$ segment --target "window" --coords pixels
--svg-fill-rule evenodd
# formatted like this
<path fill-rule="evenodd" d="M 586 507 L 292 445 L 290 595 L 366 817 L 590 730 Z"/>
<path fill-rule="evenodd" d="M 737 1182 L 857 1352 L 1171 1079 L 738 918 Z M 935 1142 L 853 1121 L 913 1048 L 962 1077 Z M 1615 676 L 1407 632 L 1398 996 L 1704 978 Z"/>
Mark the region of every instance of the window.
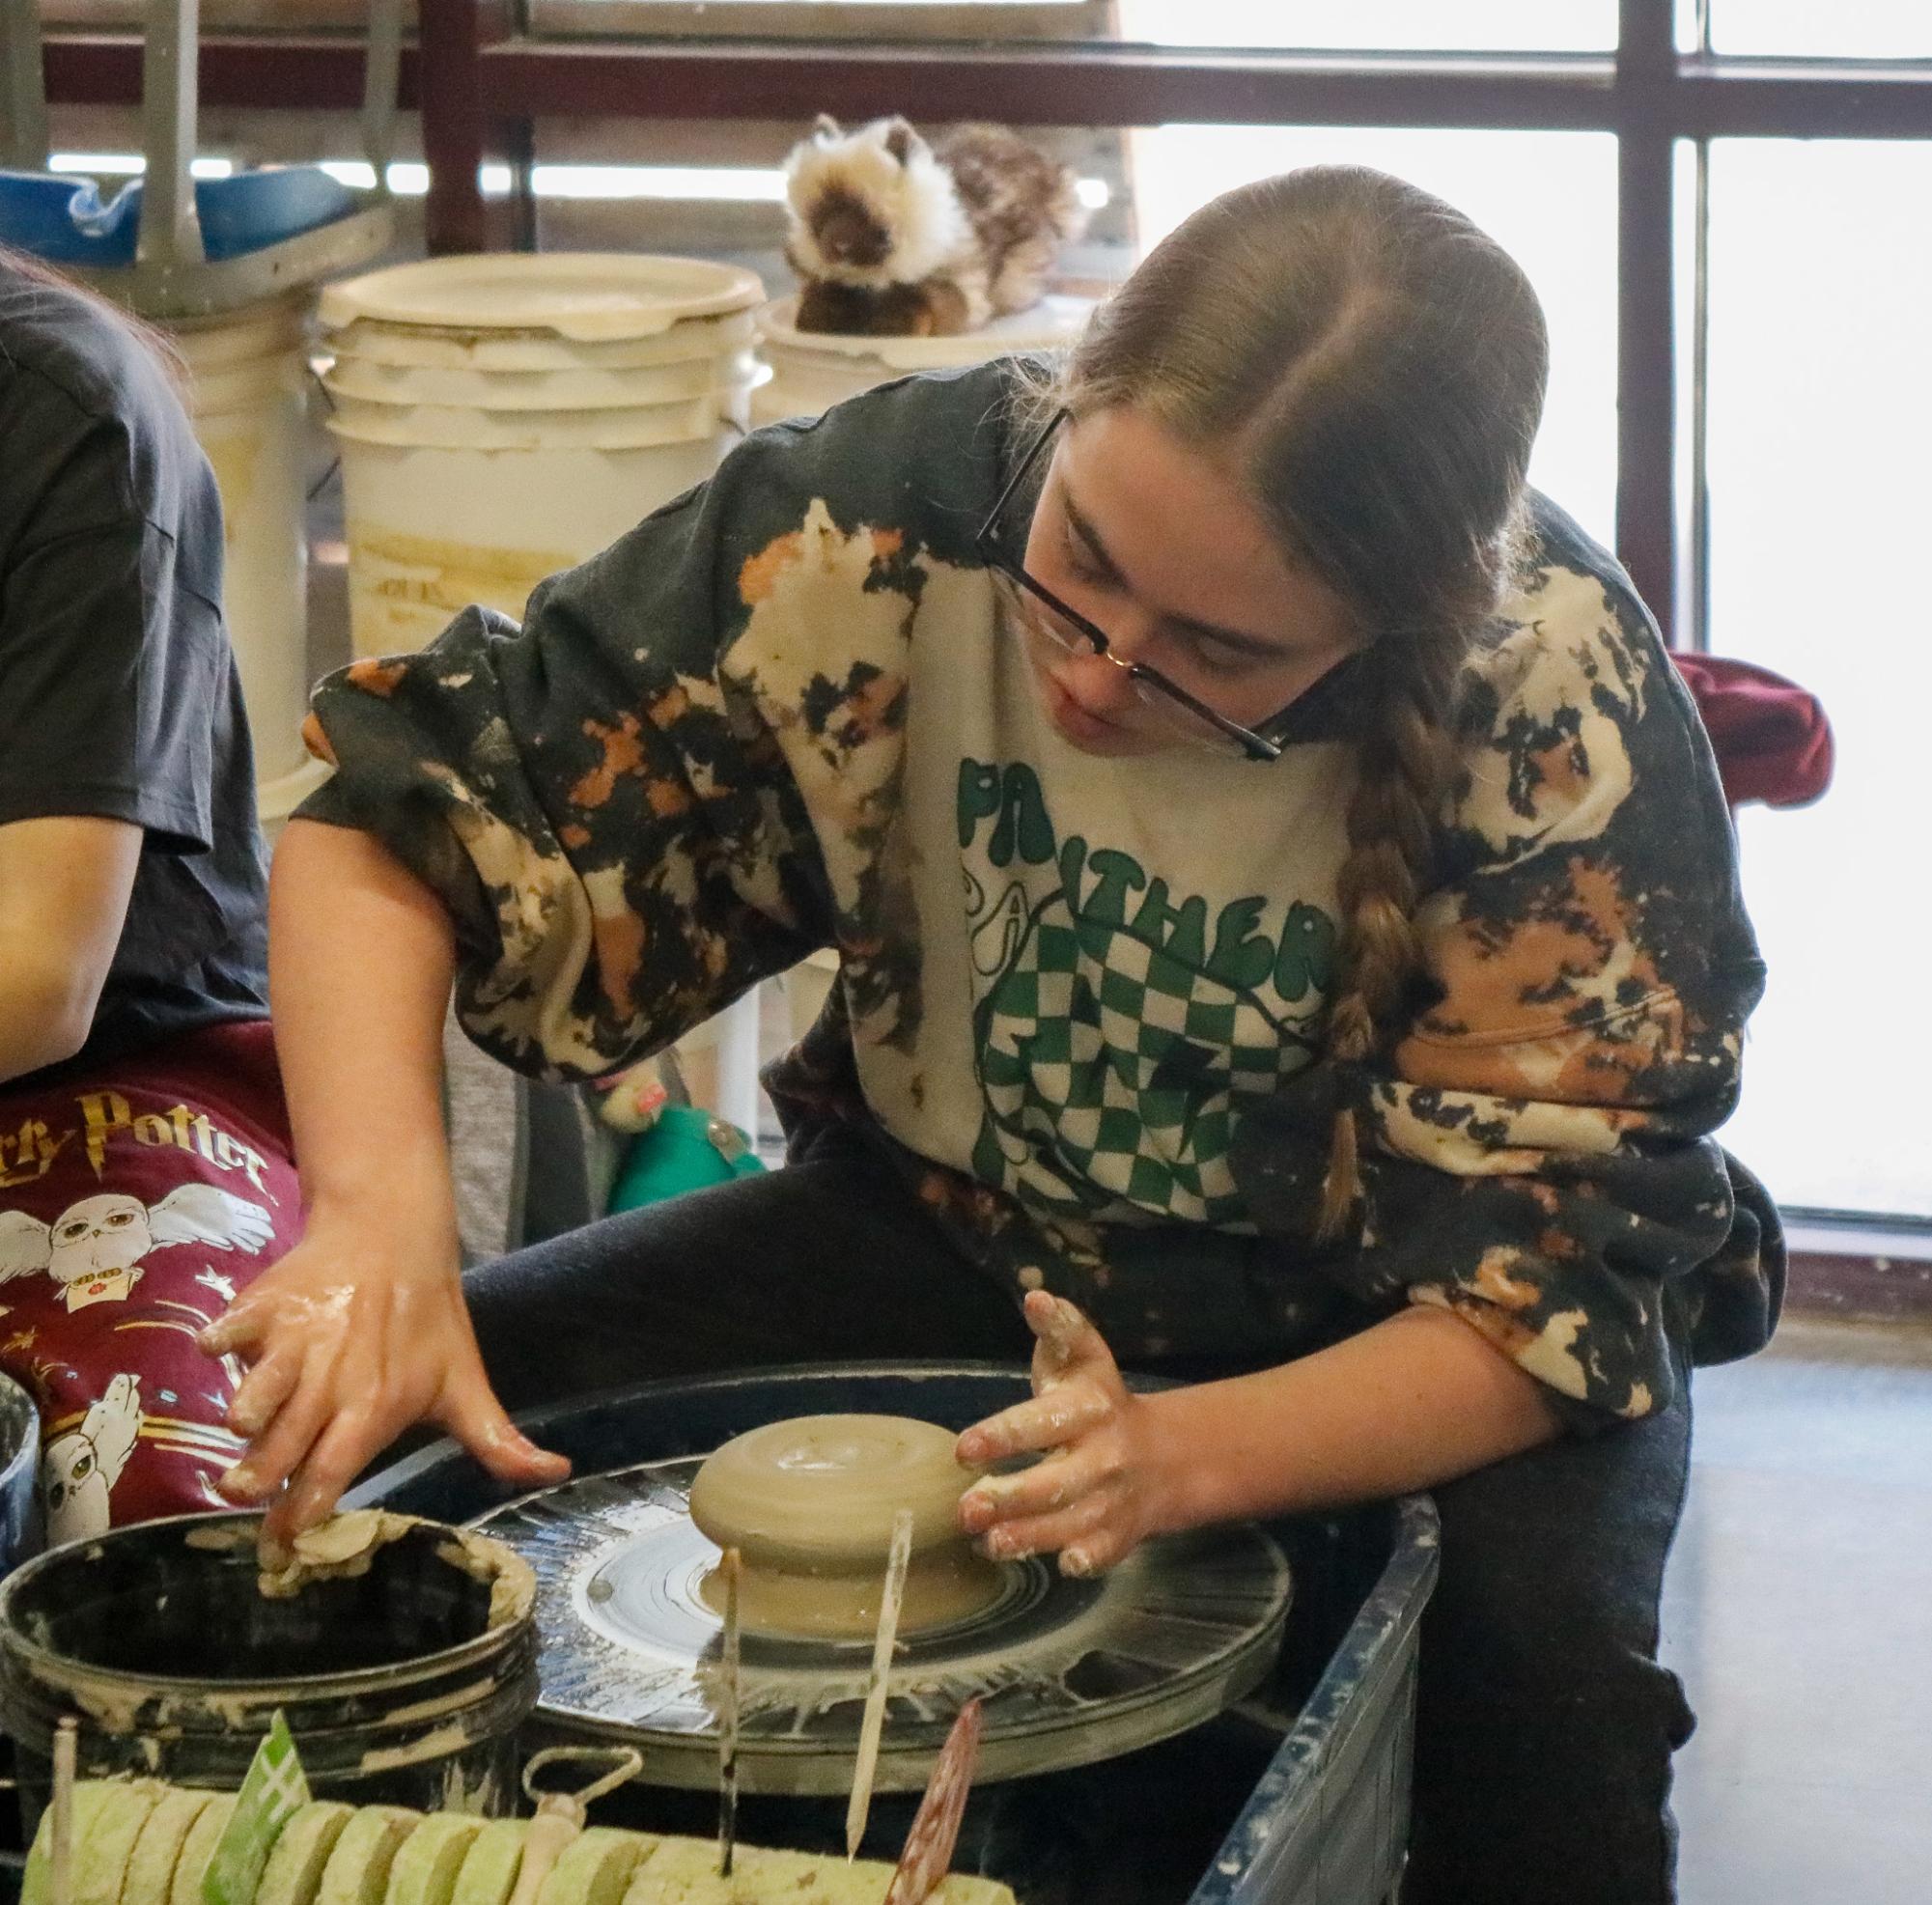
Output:
<path fill-rule="evenodd" d="M 480 191 L 509 179 L 522 233 L 546 243 L 712 249 L 756 263 L 781 285 L 774 168 L 822 106 L 850 121 L 897 108 L 929 128 L 951 117 L 1009 117 L 1078 166 L 1099 209 L 1074 271 L 1101 282 L 1225 183 L 1310 159 L 1347 157 L 1386 165 L 1462 204 L 1523 259 L 1551 315 L 1554 380 L 1532 477 L 1622 555 L 1676 638 L 1767 664 L 1819 692 L 1839 733 L 1838 784 L 1813 810 L 1743 815 L 1745 880 L 1773 972 L 1749 1049 L 1747 1105 L 1726 1135 L 1790 1204 L 1932 1221 L 1916 1085 L 1932 1055 L 1913 986 L 1929 908 L 1915 878 L 1920 712 L 1932 699 L 1932 627 L 1906 570 L 1923 540 L 1928 483 L 1916 461 L 1932 434 L 1925 314 L 1932 306 L 1932 9 L 1918 0 L 491 0 L 473 44 L 460 0 L 425 12 L 421 64 L 438 73 L 425 229 L 434 247 L 504 242 Z M 322 41 L 354 25 L 361 0 L 204 0 L 205 28 L 254 34 L 248 58 L 210 64 L 203 122 L 235 156 L 349 156 L 355 91 L 340 59 L 321 101 L 300 47 L 276 62 L 265 29 L 295 24 Z M 48 18 L 97 37 L 48 64 L 70 81 L 56 142 L 91 152 L 125 151 L 137 69 L 139 0 L 43 0 Z M 1706 205 L 1703 316 L 1691 298 Z M 1672 190 L 1703 154 L 1705 191 Z M 270 151 L 276 111 L 291 128 L 286 152 Z"/>
<path fill-rule="evenodd" d="M 1726 1136 L 1786 1203 L 1932 1218 L 1932 1180 L 1922 1082 L 1932 1065 L 1932 1024 L 1918 995 L 1932 910 L 1925 883 L 1924 715 L 1932 704 L 1932 606 L 1918 577 L 1932 502 L 1925 445 L 1932 442 L 1932 381 L 1925 313 L 1932 308 L 1932 248 L 1908 240 L 1932 202 L 1932 144 L 1735 141 L 1718 141 L 1711 152 L 1709 408 L 1710 646 L 1797 678 L 1825 701 L 1837 740 L 1836 782 L 1821 803 L 1801 812 L 1744 811 L 1740 832 L 1746 891 L 1771 971 L 1766 999 L 1751 1027 L 1744 1106 Z"/>
<path fill-rule="evenodd" d="M 1719 54 L 1757 57 L 1881 60 L 1932 59 L 1932 14 L 1920 0 L 1834 0 L 1828 7 L 1813 0 L 1711 0 L 1711 48 Z"/>

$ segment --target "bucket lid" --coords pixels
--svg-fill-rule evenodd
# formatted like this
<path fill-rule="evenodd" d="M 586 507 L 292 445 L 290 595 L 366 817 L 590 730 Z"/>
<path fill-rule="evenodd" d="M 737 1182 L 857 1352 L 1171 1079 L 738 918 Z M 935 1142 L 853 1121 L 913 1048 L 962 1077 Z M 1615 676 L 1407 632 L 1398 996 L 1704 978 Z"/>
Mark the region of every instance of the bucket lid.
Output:
<path fill-rule="evenodd" d="M 733 313 L 754 306 L 764 295 L 763 284 L 751 270 L 703 260 L 621 253 L 499 253 L 434 259 L 393 266 L 324 288 L 321 308 L 323 326 L 337 329 L 361 320 L 459 330 L 535 330 L 587 342 L 657 335 L 682 320 Z"/>
<path fill-rule="evenodd" d="M 337 360 L 351 357 L 399 369 L 424 369 L 513 374 L 585 369 L 622 370 L 714 359 L 749 348 L 756 339 L 752 312 L 747 310 L 721 317 L 682 319 L 652 336 L 592 341 L 568 340 L 553 330 L 504 330 L 486 332 L 464 328 L 407 325 L 364 319 L 326 330 L 323 346 Z"/>
<path fill-rule="evenodd" d="M 1096 305 L 1094 298 L 1050 294 L 1029 309 L 998 318 L 977 330 L 939 336 L 882 336 L 797 330 L 797 296 L 768 304 L 758 315 L 759 333 L 766 344 L 783 351 L 875 360 L 899 373 L 968 365 L 1012 352 L 1062 349 L 1078 340 Z"/>
<path fill-rule="evenodd" d="M 592 368 L 517 373 L 404 368 L 355 356 L 337 356 L 325 377 L 330 393 L 361 402 L 411 407 L 424 404 L 503 411 L 631 407 L 747 388 L 756 370 L 748 352 L 740 351 L 727 358 L 698 358 L 610 372 Z"/>
<path fill-rule="evenodd" d="M 715 395 L 624 407 L 501 411 L 423 404 L 409 407 L 362 402 L 332 391 L 336 400 L 325 425 L 337 439 L 402 450 L 516 452 L 640 449 L 711 442 L 728 428 Z"/>

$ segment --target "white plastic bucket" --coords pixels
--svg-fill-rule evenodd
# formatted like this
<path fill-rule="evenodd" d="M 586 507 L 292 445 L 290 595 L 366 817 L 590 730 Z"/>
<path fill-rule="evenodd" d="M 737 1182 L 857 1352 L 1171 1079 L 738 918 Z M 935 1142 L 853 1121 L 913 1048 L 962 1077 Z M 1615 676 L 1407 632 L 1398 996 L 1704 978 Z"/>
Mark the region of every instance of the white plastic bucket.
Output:
<path fill-rule="evenodd" d="M 322 303 L 332 428 L 343 455 L 352 645 L 364 657 L 420 647 L 472 602 L 518 616 L 538 581 L 602 549 L 655 509 L 707 477 L 746 419 L 754 361 L 750 314 L 763 293 L 752 272 L 700 261 L 620 254 L 509 254 L 428 261 L 328 287 Z"/>
<path fill-rule="evenodd" d="M 272 784 L 300 770 L 306 757 L 298 735 L 308 693 L 305 497 L 308 297 L 304 294 L 170 328 L 188 370 L 187 401 L 196 434 L 212 466 L 222 500 L 225 533 L 224 612 L 237 655 L 261 782 Z"/>
<path fill-rule="evenodd" d="M 880 384 L 916 372 L 970 366 L 1003 354 L 1063 350 L 1078 339 L 1095 305 L 1092 299 L 1052 294 L 1029 310 L 999 319 L 978 331 L 939 337 L 880 337 L 798 331 L 795 324 L 797 298 L 782 299 L 758 314 L 760 350 L 771 377 L 751 394 L 750 412 L 754 427 L 792 418 L 815 416 L 834 405 Z"/>

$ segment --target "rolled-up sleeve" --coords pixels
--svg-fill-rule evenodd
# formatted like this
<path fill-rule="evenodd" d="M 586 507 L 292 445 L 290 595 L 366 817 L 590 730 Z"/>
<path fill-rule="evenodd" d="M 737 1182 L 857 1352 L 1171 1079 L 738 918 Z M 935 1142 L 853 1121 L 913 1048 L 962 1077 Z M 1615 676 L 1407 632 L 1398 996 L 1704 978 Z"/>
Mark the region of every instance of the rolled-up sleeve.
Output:
<path fill-rule="evenodd" d="M 315 698 L 308 742 L 338 770 L 300 816 L 371 831 L 439 895 L 458 925 L 458 1016 L 476 1042 L 518 1069 L 563 1079 L 596 1076 L 660 1048 L 825 940 L 824 878 L 807 815 L 763 710 L 728 681 L 720 659 L 746 614 L 741 571 L 773 509 L 783 515 L 793 477 L 783 439 L 745 445 L 713 483 L 653 516 L 600 556 L 539 586 L 518 628 L 487 608 L 468 609 L 421 654 L 355 663 L 324 683 Z"/>
<path fill-rule="evenodd" d="M 712 480 L 652 516 L 599 556 L 539 586 L 518 628 L 489 609 L 468 609 L 422 653 L 352 664 L 317 691 L 308 741 L 338 771 L 300 815 L 375 833 L 443 900 L 459 929 L 458 1016 L 475 1041 L 516 1068 L 560 1079 L 599 1076 L 663 1047 L 759 981 L 843 936 L 869 906 L 879 840 L 893 817 L 905 737 L 907 658 L 931 553 L 960 554 L 999 436 L 984 426 L 1006 385 L 995 370 L 954 380 L 910 380 L 841 405 L 818 424 L 763 430 L 734 449 Z"/>

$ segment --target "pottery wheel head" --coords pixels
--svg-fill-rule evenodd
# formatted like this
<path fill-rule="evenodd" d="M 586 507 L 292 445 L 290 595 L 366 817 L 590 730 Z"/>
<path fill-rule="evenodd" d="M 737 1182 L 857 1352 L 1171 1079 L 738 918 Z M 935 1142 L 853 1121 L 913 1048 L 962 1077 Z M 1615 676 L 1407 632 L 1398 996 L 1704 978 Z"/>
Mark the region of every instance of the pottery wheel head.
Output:
<path fill-rule="evenodd" d="M 704 1462 L 691 1488 L 689 1513 L 695 1526 L 720 1548 L 739 1547 L 747 1566 L 825 1574 L 882 1565 L 889 1548 L 894 1516 L 902 1508 L 913 1513 L 913 1554 L 961 1540 L 956 1515 L 958 1499 L 976 1475 L 954 1459 L 954 1433 L 932 1423 L 898 1415 L 832 1414 L 787 1418 L 748 1432 L 725 1443 Z"/>

